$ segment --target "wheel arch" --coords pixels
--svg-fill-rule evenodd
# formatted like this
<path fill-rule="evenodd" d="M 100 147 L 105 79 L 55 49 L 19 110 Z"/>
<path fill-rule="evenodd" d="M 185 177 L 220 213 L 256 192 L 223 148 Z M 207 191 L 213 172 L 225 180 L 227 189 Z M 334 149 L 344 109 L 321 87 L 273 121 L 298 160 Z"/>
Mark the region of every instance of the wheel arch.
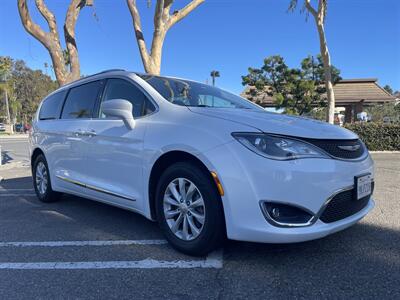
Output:
<path fill-rule="evenodd" d="M 45 156 L 45 155 L 42 149 L 38 148 L 35 148 L 32 153 L 31 158 L 31 168 L 33 168 L 33 165 L 36 159 L 39 155 L 41 155 Z"/>
<path fill-rule="evenodd" d="M 149 179 L 148 190 L 148 195 L 150 211 L 151 218 L 154 220 L 156 219 L 155 201 L 155 193 L 159 178 L 164 171 L 170 166 L 176 163 L 181 162 L 188 162 L 192 163 L 200 168 L 208 174 L 209 178 L 213 184 L 214 188 L 218 191 L 217 187 L 209 169 L 203 161 L 194 155 L 190 153 L 184 151 L 178 150 L 172 150 L 161 155 L 154 163 L 150 173 Z"/>

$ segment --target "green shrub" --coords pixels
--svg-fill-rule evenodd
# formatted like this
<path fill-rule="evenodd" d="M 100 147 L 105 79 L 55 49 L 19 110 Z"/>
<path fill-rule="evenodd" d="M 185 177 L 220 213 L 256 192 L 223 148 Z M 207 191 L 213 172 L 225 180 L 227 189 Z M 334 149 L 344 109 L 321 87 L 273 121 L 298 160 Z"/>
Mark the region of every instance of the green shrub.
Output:
<path fill-rule="evenodd" d="M 360 123 L 346 124 L 344 127 L 356 133 L 367 146 L 369 150 L 374 151 L 400 151 L 400 124 L 390 124 L 376 123 L 373 122 L 369 123 Z"/>

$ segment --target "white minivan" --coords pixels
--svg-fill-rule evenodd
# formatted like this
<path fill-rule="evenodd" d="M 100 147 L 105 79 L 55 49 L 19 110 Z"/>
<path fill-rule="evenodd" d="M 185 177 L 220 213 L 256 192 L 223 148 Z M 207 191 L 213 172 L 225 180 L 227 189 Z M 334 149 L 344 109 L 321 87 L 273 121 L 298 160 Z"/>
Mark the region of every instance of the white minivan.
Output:
<path fill-rule="evenodd" d="M 320 238 L 353 225 L 367 214 L 375 205 L 371 197 L 374 186 L 373 162 L 363 142 L 351 131 L 326 123 L 304 118 L 271 113 L 240 97 L 215 87 L 184 79 L 155 76 L 118 70 L 110 70 L 84 78 L 62 87 L 43 100 L 34 119 L 30 139 L 30 150 L 34 185 L 38 198 L 45 202 L 58 201 L 60 193 L 72 194 L 113 205 L 139 213 L 151 220 L 157 221 L 167 240 L 178 250 L 193 255 L 203 255 L 220 246 L 226 237 L 235 240 L 271 243 L 292 243 Z"/>

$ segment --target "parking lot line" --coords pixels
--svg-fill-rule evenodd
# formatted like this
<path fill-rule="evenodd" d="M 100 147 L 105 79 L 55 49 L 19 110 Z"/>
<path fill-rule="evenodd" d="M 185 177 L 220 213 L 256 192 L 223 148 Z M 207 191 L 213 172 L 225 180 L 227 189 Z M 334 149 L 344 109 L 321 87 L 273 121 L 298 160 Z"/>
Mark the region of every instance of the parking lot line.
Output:
<path fill-rule="evenodd" d="M 183 269 L 196 268 L 208 268 L 219 269 L 223 267 L 222 259 L 214 259 L 208 260 L 184 260 L 170 261 L 147 259 L 136 261 L 104 261 L 82 262 L 47 262 L 25 263 L 0 263 L 0 270 L 52 270 L 91 269 L 170 269 L 179 268 Z"/>
<path fill-rule="evenodd" d="M 82 246 L 104 246 L 127 245 L 161 245 L 166 244 L 169 242 L 159 239 L 161 240 L 116 240 L 94 241 L 55 241 L 33 242 L 0 242 L 0 247 L 51 247 Z"/>
<path fill-rule="evenodd" d="M 176 260 L 172 261 L 148 259 L 133 261 L 89 261 L 67 262 L 6 262 L 0 263 L 0 270 L 60 270 L 83 269 L 167 269 L 180 268 L 184 269 L 197 268 L 208 268 L 219 269 L 223 267 L 223 254 L 221 250 L 210 253 L 204 260 Z M 0 247 L 56 247 L 79 246 L 102 246 L 125 245 L 158 245 L 167 244 L 166 240 L 109 240 L 105 241 L 56 241 L 34 242 L 0 242 Z"/>
<path fill-rule="evenodd" d="M 31 188 L 29 189 L 9 189 L 1 187 L 0 188 L 0 192 L 26 192 L 33 191 L 35 190 Z"/>
<path fill-rule="evenodd" d="M 37 195 L 34 193 L 11 193 L 13 194 L 7 193 L 0 193 L 0 197 L 13 197 L 17 196 L 24 197 L 32 197 Z"/>

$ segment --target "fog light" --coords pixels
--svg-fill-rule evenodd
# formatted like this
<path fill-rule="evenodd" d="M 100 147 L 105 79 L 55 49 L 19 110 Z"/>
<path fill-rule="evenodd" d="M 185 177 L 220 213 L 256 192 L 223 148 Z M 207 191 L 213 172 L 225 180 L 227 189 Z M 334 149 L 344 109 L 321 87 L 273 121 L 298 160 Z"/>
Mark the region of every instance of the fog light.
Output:
<path fill-rule="evenodd" d="M 304 209 L 294 206 L 286 204 L 270 202 L 262 202 L 261 207 L 265 216 L 269 222 L 276 226 L 288 226 L 286 227 L 295 226 L 305 226 L 310 225 L 311 221 L 313 218 L 313 214 L 309 212 Z"/>
<path fill-rule="evenodd" d="M 276 207 L 272 209 L 272 216 L 275 220 L 276 219 L 280 217 L 280 213 L 279 208 Z"/>

